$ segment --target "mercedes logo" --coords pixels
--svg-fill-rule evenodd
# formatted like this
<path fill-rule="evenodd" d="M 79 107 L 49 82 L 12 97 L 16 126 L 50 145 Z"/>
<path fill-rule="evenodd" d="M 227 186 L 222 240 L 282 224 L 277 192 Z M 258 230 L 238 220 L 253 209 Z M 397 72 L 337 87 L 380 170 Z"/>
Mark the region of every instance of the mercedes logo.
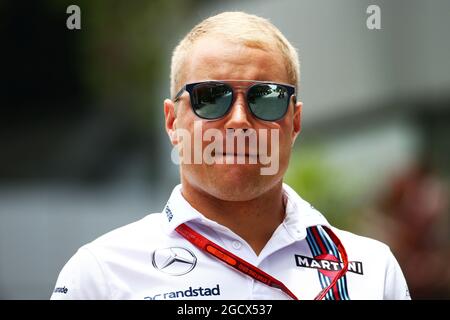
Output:
<path fill-rule="evenodd" d="M 185 248 L 179 247 L 169 247 L 171 248 L 158 249 L 153 252 L 152 257 L 152 263 L 155 268 L 160 271 L 173 276 L 178 276 L 186 274 L 191 271 L 195 267 L 197 260 L 196 256 L 189 250 Z"/>

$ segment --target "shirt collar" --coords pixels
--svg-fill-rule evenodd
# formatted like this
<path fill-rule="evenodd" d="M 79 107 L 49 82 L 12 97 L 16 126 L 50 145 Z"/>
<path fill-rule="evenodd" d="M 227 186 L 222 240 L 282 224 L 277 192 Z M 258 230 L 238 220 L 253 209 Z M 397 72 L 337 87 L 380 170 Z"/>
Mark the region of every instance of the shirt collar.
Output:
<path fill-rule="evenodd" d="M 201 213 L 191 206 L 183 196 L 181 192 L 182 188 L 182 184 L 178 184 L 173 190 L 170 197 L 165 206 L 163 210 L 163 213 L 166 217 L 165 221 L 166 223 L 164 227 L 168 233 L 174 232 L 175 228 L 182 224 L 192 220 L 201 220 L 205 217 Z"/>
<path fill-rule="evenodd" d="M 287 184 L 283 183 L 283 191 L 286 198 L 286 215 L 283 223 L 288 232 L 294 239 L 299 240 L 306 238 L 306 229 L 313 226 L 322 225 L 330 227 L 330 225 L 324 216 L 308 202 L 303 199 L 290 187 Z"/>
<path fill-rule="evenodd" d="M 283 224 L 291 236 L 295 239 L 302 239 L 306 237 L 306 228 L 313 226 L 320 225 L 330 226 L 328 222 L 322 214 L 306 201 L 304 200 L 291 188 L 287 184 L 283 183 L 283 190 L 286 200 L 286 215 Z M 172 233 L 178 225 L 191 221 L 195 221 L 219 229 L 224 227 L 213 221 L 208 219 L 201 213 L 191 206 L 181 193 L 182 185 L 180 184 L 174 188 L 170 197 L 166 205 L 163 210 L 163 214 L 166 216 L 164 228 L 168 233 Z"/>

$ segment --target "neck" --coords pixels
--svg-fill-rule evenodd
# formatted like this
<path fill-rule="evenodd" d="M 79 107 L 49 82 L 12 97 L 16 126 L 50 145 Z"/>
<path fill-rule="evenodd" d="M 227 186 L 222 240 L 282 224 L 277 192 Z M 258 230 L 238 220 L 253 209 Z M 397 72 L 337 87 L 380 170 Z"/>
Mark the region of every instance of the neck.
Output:
<path fill-rule="evenodd" d="M 282 190 L 282 181 L 273 188 L 256 198 L 246 201 L 227 201 L 219 199 L 205 192 L 194 187 L 183 180 L 182 187 L 182 194 L 187 201 L 207 218 L 227 227 L 246 241 L 252 248 L 257 255 L 259 254 L 271 237 L 276 228 L 282 223 L 285 215 L 285 208 Z"/>

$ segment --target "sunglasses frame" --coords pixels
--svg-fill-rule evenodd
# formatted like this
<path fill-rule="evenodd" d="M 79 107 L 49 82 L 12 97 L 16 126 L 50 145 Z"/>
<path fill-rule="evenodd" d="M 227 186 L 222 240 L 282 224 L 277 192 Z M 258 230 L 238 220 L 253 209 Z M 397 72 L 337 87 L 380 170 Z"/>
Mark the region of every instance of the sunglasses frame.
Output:
<path fill-rule="evenodd" d="M 236 89 L 246 89 L 245 93 L 247 106 L 253 116 L 259 120 L 272 122 L 273 121 L 277 121 L 283 118 L 286 114 L 289 108 L 290 100 L 293 95 L 294 99 L 294 106 L 296 102 L 296 87 L 289 84 L 264 81 L 250 80 L 207 80 L 203 81 L 185 84 L 176 95 L 173 101 L 177 102 L 185 91 L 189 93 L 191 108 L 195 115 L 202 119 L 208 120 L 212 121 L 221 119 L 227 115 L 230 111 L 235 101 L 236 94 L 235 93 Z M 268 85 L 275 85 L 280 86 L 286 89 L 288 95 L 287 102 L 284 113 L 279 117 L 275 119 L 271 120 L 264 119 L 257 116 L 253 111 L 250 106 L 248 102 L 248 93 L 252 87 L 265 84 Z M 212 119 L 203 117 L 198 114 L 195 109 L 193 105 L 193 91 L 196 86 L 202 84 L 222 84 L 227 86 L 231 88 L 232 97 L 230 104 L 227 108 L 227 110 L 222 116 Z M 234 82 L 247 82 L 252 84 L 248 86 L 236 86 L 229 84 Z"/>

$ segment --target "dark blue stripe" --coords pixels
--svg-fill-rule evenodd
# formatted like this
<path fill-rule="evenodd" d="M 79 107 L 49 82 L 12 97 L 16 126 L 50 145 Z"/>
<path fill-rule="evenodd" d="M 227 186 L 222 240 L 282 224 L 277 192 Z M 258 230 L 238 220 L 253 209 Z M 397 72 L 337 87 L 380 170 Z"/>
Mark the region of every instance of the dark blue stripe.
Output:
<path fill-rule="evenodd" d="M 315 257 L 320 254 L 317 252 L 320 252 L 315 242 L 314 237 L 311 232 L 309 228 L 307 230 L 307 236 L 306 241 L 307 239 L 308 244 L 313 255 L 313 257 Z M 324 280 L 321 273 L 318 271 L 317 271 L 319 279 L 322 288 L 323 290 L 326 286 L 326 284 L 324 282 Z M 328 298 L 328 293 L 326 297 Z"/>
<path fill-rule="evenodd" d="M 311 228 L 307 228 L 307 235 L 306 239 L 314 258 L 315 257 L 321 254 L 317 244 L 316 243 L 313 235 L 310 229 Z M 326 288 L 327 286 L 325 282 L 324 283 L 325 280 L 322 274 L 317 270 L 318 275 L 319 279 L 322 289 Z M 328 300 L 330 300 L 329 292 L 325 297 Z"/>
<path fill-rule="evenodd" d="M 310 246 L 310 248 L 313 248 L 313 252 L 314 258 L 324 253 L 320 250 L 320 247 L 316 240 L 314 235 L 311 229 L 314 228 L 318 229 L 316 228 L 318 227 L 311 227 L 306 229 L 308 234 L 307 239 Z M 326 288 L 330 284 L 330 280 L 326 277 L 318 270 L 317 271 L 322 288 L 322 289 Z M 332 290 L 329 290 L 326 295 L 325 298 L 327 300 L 335 300 L 334 294 Z"/>

